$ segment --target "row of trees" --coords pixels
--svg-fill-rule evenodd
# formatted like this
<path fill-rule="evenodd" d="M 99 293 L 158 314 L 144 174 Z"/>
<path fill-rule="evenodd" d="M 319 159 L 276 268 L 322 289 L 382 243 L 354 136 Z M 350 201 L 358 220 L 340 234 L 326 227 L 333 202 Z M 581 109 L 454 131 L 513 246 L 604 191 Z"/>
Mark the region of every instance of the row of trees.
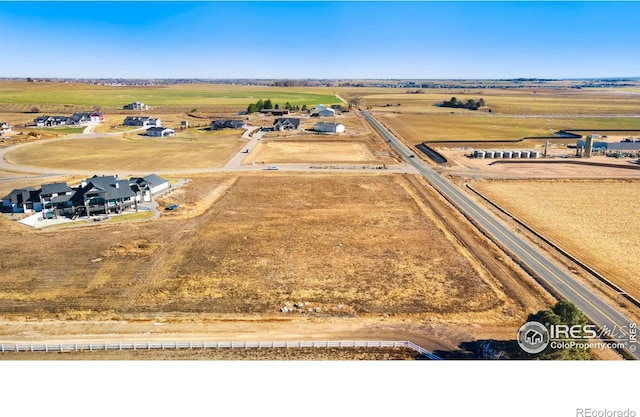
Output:
<path fill-rule="evenodd" d="M 277 110 L 281 108 L 279 104 L 273 104 L 270 98 L 265 100 L 259 99 L 256 103 L 252 103 L 248 106 L 247 111 L 249 114 L 263 110 L 269 110 L 273 109 Z M 287 102 L 286 101 L 283 108 L 288 110 L 305 111 L 307 110 L 307 105 L 305 104 L 301 107 L 298 105 L 294 106 Z"/>
<path fill-rule="evenodd" d="M 455 97 L 453 97 L 448 101 L 443 101 L 440 107 L 459 108 L 465 108 L 471 110 L 478 110 L 478 108 L 485 106 L 485 101 L 481 98 L 477 101 L 473 99 L 469 99 L 465 101 L 459 100 Z"/>

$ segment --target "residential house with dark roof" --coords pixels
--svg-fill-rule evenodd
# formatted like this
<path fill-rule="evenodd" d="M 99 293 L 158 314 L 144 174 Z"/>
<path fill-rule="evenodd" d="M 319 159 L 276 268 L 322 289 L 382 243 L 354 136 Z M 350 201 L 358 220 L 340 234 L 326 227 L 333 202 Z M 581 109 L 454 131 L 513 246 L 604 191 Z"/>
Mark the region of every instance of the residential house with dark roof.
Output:
<path fill-rule="evenodd" d="M 123 106 L 124 111 L 125 110 L 148 110 L 149 107 L 143 103 L 139 102 L 133 102 Z"/>
<path fill-rule="evenodd" d="M 43 218 L 56 218 L 61 215 L 73 214 L 73 201 L 72 201 L 75 191 L 63 182 L 56 182 L 58 183 L 42 184 L 39 196 L 42 209 Z"/>
<path fill-rule="evenodd" d="M 33 187 L 28 187 L 21 189 L 15 189 L 2 198 L 2 212 L 15 213 L 29 213 L 33 211 L 41 211 L 42 207 L 39 198 L 39 192 Z"/>
<path fill-rule="evenodd" d="M 134 126 L 138 127 L 155 126 L 161 126 L 161 120 L 156 118 L 152 118 L 147 116 L 129 116 L 124 119 L 123 126 Z"/>
<path fill-rule="evenodd" d="M 121 180 L 116 176 L 95 176 L 82 182 L 73 197 L 73 203 L 74 207 L 84 207 L 84 213 L 89 217 L 93 214 L 99 214 L 120 213 L 125 209 L 132 206 L 138 211 L 136 198 L 136 194 L 130 186 L 128 180 Z M 81 214 L 82 209 L 75 212 Z"/>
<path fill-rule="evenodd" d="M 290 109 L 263 109 L 259 112 L 266 115 L 270 114 L 274 116 L 282 116 L 290 113 Z"/>
<path fill-rule="evenodd" d="M 243 120 L 213 120 L 210 125 L 210 130 L 231 129 L 244 129 L 246 126 L 246 122 Z"/>
<path fill-rule="evenodd" d="M 279 118 L 274 121 L 273 126 L 273 130 L 281 131 L 286 130 L 298 130 L 300 127 L 300 118 Z"/>

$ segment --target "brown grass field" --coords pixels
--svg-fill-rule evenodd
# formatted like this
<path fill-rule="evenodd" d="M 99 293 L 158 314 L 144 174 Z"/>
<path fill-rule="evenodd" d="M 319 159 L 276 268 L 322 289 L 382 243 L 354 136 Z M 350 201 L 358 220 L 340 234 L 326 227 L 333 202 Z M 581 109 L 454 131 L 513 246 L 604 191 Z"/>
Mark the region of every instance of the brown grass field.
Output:
<path fill-rule="evenodd" d="M 0 264 L 0 314 L 12 317 L 73 319 L 108 318 L 129 315 L 198 313 L 248 315 L 312 314 L 317 315 L 418 314 L 449 321 L 502 323 L 521 320 L 522 311 L 468 251 L 457 243 L 440 221 L 413 197 L 416 192 L 403 176 L 306 174 L 273 177 L 265 175 L 204 177 L 192 181 L 184 188 L 207 195 L 219 194 L 219 200 L 201 215 L 184 220 L 168 218 L 153 222 L 110 225 L 36 232 L 2 218 L 3 238 L 0 249 L 4 255 Z M 319 308 L 312 313 L 279 313 L 286 303 L 307 302 L 305 308 Z"/>
<path fill-rule="evenodd" d="M 464 140 L 481 142 L 488 140 L 515 140 L 530 136 L 552 136 L 554 132 L 563 129 L 613 129 L 640 129 L 640 118 L 623 118 L 619 117 L 603 118 L 578 118 L 510 117 L 480 113 L 467 112 L 452 114 L 412 114 L 390 113 L 377 115 L 378 119 L 394 132 L 413 145 L 427 141 L 449 141 L 454 147 L 456 141 Z M 575 144 L 575 139 L 570 142 Z"/>
<path fill-rule="evenodd" d="M 314 135 L 307 138 L 297 138 L 293 140 L 261 140 L 259 144 L 244 160 L 243 164 L 259 163 L 263 161 L 267 164 L 276 163 L 308 163 L 312 164 L 333 163 L 392 163 L 396 161 L 386 152 L 373 150 L 370 140 L 349 140 L 333 139 L 329 136 Z"/>
<path fill-rule="evenodd" d="M 550 180 L 524 181 L 489 181 L 475 183 L 474 187 L 564 249 L 606 277 L 636 298 L 640 298 L 640 281 L 638 277 L 640 245 L 640 223 L 636 215 L 640 210 L 640 201 L 636 197 L 640 191 L 640 180 L 607 180 L 591 181 L 569 180 Z"/>
<path fill-rule="evenodd" d="M 7 154 L 6 159 L 13 164 L 57 169 L 80 170 L 122 171 L 136 172 L 147 171 L 177 170 L 187 168 L 214 168 L 223 166 L 226 161 L 242 147 L 245 141 L 232 132 L 224 134 L 200 138 L 179 137 L 167 138 L 153 138 L 133 133 L 123 138 L 113 137 L 63 140 L 45 143 L 38 143 L 17 149 Z"/>

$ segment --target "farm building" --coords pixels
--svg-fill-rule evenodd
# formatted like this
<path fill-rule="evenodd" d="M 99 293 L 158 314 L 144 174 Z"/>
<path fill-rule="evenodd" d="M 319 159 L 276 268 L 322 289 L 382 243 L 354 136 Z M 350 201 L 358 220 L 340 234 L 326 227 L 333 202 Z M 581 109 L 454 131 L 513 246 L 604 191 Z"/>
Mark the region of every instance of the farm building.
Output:
<path fill-rule="evenodd" d="M 319 122 L 314 125 L 314 131 L 318 132 L 335 133 L 340 133 L 345 132 L 345 127 L 343 124 L 337 123 L 323 122 Z"/>
<path fill-rule="evenodd" d="M 210 130 L 231 129 L 244 129 L 246 126 L 246 122 L 243 120 L 213 120 L 210 125 Z"/>
<path fill-rule="evenodd" d="M 129 116 L 124 119 L 123 124 L 125 126 L 134 126 L 138 127 L 155 126 L 161 126 L 161 120 L 156 118 L 152 118 L 147 116 Z"/>
<path fill-rule="evenodd" d="M 270 114 L 274 116 L 282 116 L 290 113 L 289 109 L 263 109 L 259 112 L 266 115 Z"/>
<path fill-rule="evenodd" d="M 332 117 L 336 115 L 336 110 L 332 108 L 329 108 L 323 105 L 319 104 L 315 106 L 315 110 L 312 115 L 312 116 L 323 117 Z"/>
<path fill-rule="evenodd" d="M 155 127 L 151 127 L 146 130 L 146 136 L 162 137 L 171 136 L 175 135 L 175 130 L 160 126 L 153 126 Z"/>
<path fill-rule="evenodd" d="M 133 102 L 123 106 L 124 111 L 125 110 L 147 110 L 149 109 L 148 105 L 143 104 L 145 103 L 137 102 Z"/>
<path fill-rule="evenodd" d="M 28 187 L 21 189 L 15 189 L 2 198 L 2 212 L 13 213 L 28 213 L 34 211 L 41 211 L 41 206 L 39 196 L 39 191 L 32 187 Z"/>
<path fill-rule="evenodd" d="M 273 128 L 274 131 L 293 130 L 298 130 L 300 127 L 300 118 L 279 118 L 275 120 L 274 119 Z"/>
<path fill-rule="evenodd" d="M 11 127 L 8 123 L 4 122 L 0 122 L 0 133 L 3 134 L 11 132 Z"/>
<path fill-rule="evenodd" d="M 620 142 L 614 142 L 592 141 L 591 145 L 593 150 L 610 151 L 640 151 L 640 140 L 626 139 Z M 588 143 L 584 140 L 577 140 L 576 144 L 577 148 L 585 148 Z"/>

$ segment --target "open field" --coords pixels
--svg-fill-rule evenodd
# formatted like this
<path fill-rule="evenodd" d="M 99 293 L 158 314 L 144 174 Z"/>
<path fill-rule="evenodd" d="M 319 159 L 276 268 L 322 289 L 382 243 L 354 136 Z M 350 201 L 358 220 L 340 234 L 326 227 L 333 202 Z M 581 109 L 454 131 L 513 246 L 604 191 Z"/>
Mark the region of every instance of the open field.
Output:
<path fill-rule="evenodd" d="M 43 143 L 35 143 L 9 152 L 5 158 L 12 164 L 55 169 L 113 171 L 126 172 L 179 170 L 186 168 L 213 168 L 220 167 L 244 145 L 245 141 L 233 133 L 226 132 L 226 136 L 222 134 L 217 134 L 207 138 L 153 138 L 133 133 L 123 138 L 113 137 L 59 140 Z"/>
<path fill-rule="evenodd" d="M 500 116 L 494 114 L 476 113 L 468 112 L 464 114 L 381 114 L 377 116 L 385 125 L 409 143 L 414 145 L 422 142 L 439 141 L 447 141 L 454 142 L 458 141 L 515 140 L 531 136 L 553 136 L 554 132 L 563 129 L 593 129 L 595 133 L 600 129 L 640 129 L 640 117 L 575 118 L 567 117 L 560 118 L 526 117 L 528 118 Z"/>
<path fill-rule="evenodd" d="M 276 163 L 316 163 L 320 164 L 327 163 L 385 163 L 389 164 L 395 162 L 393 158 L 380 153 L 376 153 L 368 140 L 351 140 L 331 139 L 327 136 L 319 136 L 327 139 L 318 139 L 318 134 L 309 138 L 290 140 L 262 140 L 259 144 L 244 160 L 243 164 L 251 164 L 252 162 L 269 164 Z"/>
<path fill-rule="evenodd" d="M 562 181 L 540 181 L 486 181 L 474 183 L 474 187 L 564 249 L 606 277 L 636 298 L 640 298 L 640 283 L 637 272 L 640 267 L 640 241 L 638 237 L 640 230 L 640 223 L 636 215 L 640 210 L 640 202 L 636 197 L 640 191 L 640 180 Z"/>
<path fill-rule="evenodd" d="M 0 82 L 0 112 L 29 112 L 33 106 L 38 106 L 40 112 L 58 112 L 69 113 L 90 110 L 97 106 L 101 107 L 104 111 L 122 109 L 123 105 L 136 101 L 143 102 L 156 110 L 177 109 L 226 109 L 245 110 L 249 104 L 260 99 L 271 99 L 273 103 L 283 106 L 288 101 L 293 106 L 341 103 L 329 90 L 320 88 L 284 88 L 211 84 L 182 84 L 159 86 L 137 87 L 105 86 L 76 83 L 39 82 L 35 83 L 19 82 Z"/>
<path fill-rule="evenodd" d="M 435 104 L 454 97 L 461 100 L 484 98 L 487 107 L 477 111 L 482 112 L 490 109 L 494 114 L 509 115 L 571 115 L 577 117 L 588 115 L 636 115 L 640 106 L 640 95 L 636 93 L 637 88 L 583 89 L 560 88 L 548 89 L 531 87 L 520 89 L 486 89 L 474 88 L 452 89 L 419 89 L 424 93 L 418 94 L 408 94 L 407 91 L 413 91 L 417 89 L 375 88 L 347 89 L 338 93 L 346 99 L 357 96 L 362 98 L 362 108 L 369 107 L 373 110 L 386 110 L 405 113 L 418 112 L 440 113 L 445 112 L 464 112 L 460 109 L 434 108 Z"/>
<path fill-rule="evenodd" d="M 108 225 L 37 232 L 1 219 L 4 235 L 0 248 L 4 256 L 0 264 L 0 312 L 6 316 L 70 319 L 107 318 L 129 315 L 204 313 L 212 314 L 344 316 L 374 314 L 418 314 L 449 321 L 501 323 L 521 320 L 521 311 L 473 256 L 450 236 L 440 221 L 415 199 L 413 187 L 400 176 L 307 174 L 282 176 L 253 175 L 240 177 L 229 185 L 230 176 L 196 178 L 184 187 L 206 191 L 201 199 L 217 193 L 219 200 L 201 215 L 183 220 L 169 217 L 154 222 Z M 279 313 L 285 303 L 305 303 L 314 313 Z M 20 248 L 30 246 L 28 253 Z"/>

